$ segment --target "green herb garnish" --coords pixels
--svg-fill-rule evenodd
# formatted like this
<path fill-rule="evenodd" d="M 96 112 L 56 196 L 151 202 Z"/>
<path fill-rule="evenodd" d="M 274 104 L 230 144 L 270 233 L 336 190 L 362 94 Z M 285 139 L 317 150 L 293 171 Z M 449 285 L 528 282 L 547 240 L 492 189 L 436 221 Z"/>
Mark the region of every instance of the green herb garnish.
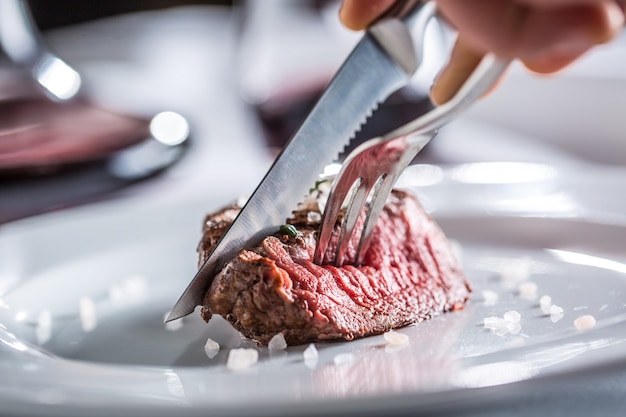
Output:
<path fill-rule="evenodd" d="M 294 225 L 289 224 L 285 224 L 285 225 L 280 226 L 279 231 L 281 233 L 289 235 L 291 237 L 295 237 L 293 238 L 300 236 L 301 234 Z"/>
<path fill-rule="evenodd" d="M 315 191 L 320 191 L 320 189 L 319 188 L 321 184 L 331 181 L 331 178 L 327 178 L 325 179 L 317 180 L 315 183 L 314 187 L 309 190 L 309 194 L 311 194 Z"/>

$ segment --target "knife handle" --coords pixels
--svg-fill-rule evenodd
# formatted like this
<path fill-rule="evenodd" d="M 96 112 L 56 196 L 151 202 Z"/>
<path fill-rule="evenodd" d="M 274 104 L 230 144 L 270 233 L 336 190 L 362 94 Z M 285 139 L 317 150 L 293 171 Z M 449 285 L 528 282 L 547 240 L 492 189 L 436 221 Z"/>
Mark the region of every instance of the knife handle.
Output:
<path fill-rule="evenodd" d="M 413 75 L 421 64 L 423 53 L 423 39 L 428 22 L 434 17 L 436 8 L 434 3 L 415 0 L 403 0 L 395 3 L 393 7 L 372 25 L 368 28 L 368 32 L 409 77 Z"/>

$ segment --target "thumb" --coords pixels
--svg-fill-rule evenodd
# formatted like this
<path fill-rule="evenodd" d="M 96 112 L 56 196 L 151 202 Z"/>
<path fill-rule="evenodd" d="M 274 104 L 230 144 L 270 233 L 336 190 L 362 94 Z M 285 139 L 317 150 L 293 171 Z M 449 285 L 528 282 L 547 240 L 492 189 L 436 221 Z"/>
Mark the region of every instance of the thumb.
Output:
<path fill-rule="evenodd" d="M 459 35 L 454 45 L 448 62 L 438 75 L 434 81 L 430 91 L 430 97 L 434 104 L 440 105 L 450 100 L 457 92 L 476 68 L 484 56 L 484 53 L 477 51 L 466 42 L 462 35 Z"/>
<path fill-rule="evenodd" d="M 361 30 L 366 28 L 394 4 L 396 0 L 343 0 L 339 14 L 341 22 L 350 29 L 355 30 Z"/>

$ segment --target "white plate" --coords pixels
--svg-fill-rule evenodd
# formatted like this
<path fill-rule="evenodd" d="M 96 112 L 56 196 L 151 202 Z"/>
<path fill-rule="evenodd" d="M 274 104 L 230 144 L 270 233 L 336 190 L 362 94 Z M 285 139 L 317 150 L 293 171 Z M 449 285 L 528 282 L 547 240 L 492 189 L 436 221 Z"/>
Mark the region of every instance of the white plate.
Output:
<path fill-rule="evenodd" d="M 195 251 L 204 206 L 195 201 L 159 204 L 119 202 L 44 216 L 4 226 L 0 231 L 0 401 L 3 413 L 29 415 L 164 415 L 302 415 L 431 410 L 489 396 L 524 384 L 567 376 L 580 371 L 626 360 L 626 258 L 622 252 L 626 239 L 626 205 L 613 190 L 624 188 L 623 174 L 597 172 L 592 177 L 560 172 L 545 165 L 488 163 L 459 166 L 443 170 L 433 166 L 412 166 L 402 180 L 402 184 L 416 189 L 428 210 L 435 215 L 450 237 L 460 242 L 462 262 L 475 290 L 464 311 L 446 314 L 400 331 L 409 337 L 409 344 L 390 348 L 381 335 L 347 343 L 318 343 L 319 358 L 314 367 L 302 360 L 305 346 L 295 346 L 274 354 L 243 339 L 219 317 L 207 325 L 196 314 L 184 319 L 180 329 L 167 329 L 161 322 L 195 271 Z M 501 316 L 510 309 L 522 313 L 520 332 L 499 334 L 483 328 L 484 317 Z M 252 347 L 259 351 L 259 362 L 246 371 L 230 371 L 225 365 L 229 348 Z M 541 312 L 538 299 L 547 294 L 565 313 L 557 322 Z M 577 331 L 573 321 L 581 315 L 593 315 L 598 322 L 592 330 Z M 520 297 L 517 285 L 527 279 L 537 284 L 537 297 Z M 208 337 L 220 342 L 221 351 L 211 360 L 203 349 Z M 485 289 L 499 294 L 496 303 L 484 302 Z"/>

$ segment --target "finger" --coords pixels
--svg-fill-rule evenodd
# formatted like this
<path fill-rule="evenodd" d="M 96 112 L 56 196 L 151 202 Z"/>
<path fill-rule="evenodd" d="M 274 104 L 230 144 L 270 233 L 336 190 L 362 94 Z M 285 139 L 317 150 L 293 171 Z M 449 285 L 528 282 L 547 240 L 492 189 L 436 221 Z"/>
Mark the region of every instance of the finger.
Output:
<path fill-rule="evenodd" d="M 396 0 L 343 0 L 339 14 L 340 19 L 345 26 L 353 30 L 361 30 L 366 28 L 393 5 Z"/>
<path fill-rule="evenodd" d="M 561 53 L 557 51 L 548 52 L 538 56 L 524 59 L 522 61 L 527 68 L 535 73 L 544 74 L 551 74 L 559 71 L 567 67 L 581 57 L 587 51 L 571 52 Z"/>
<path fill-rule="evenodd" d="M 562 50 L 567 49 L 570 55 L 579 55 L 596 44 L 604 42 L 614 37 L 624 25 L 624 12 L 615 2 L 606 0 L 597 0 L 587 4 L 575 2 L 570 6 L 558 7 L 532 7 L 525 5 L 521 1 L 489 0 L 438 0 L 439 9 L 453 25 L 457 27 L 477 50 L 494 52 L 500 56 L 510 58 L 520 57 L 527 58 L 545 53 L 555 48 Z"/>
<path fill-rule="evenodd" d="M 568 66 L 589 50 L 583 45 L 579 45 L 567 43 L 554 45 L 550 48 L 539 54 L 522 59 L 527 68 L 535 72 L 546 74 L 556 72 Z M 601 18 L 606 21 L 606 26 L 608 29 L 605 33 L 598 37 L 598 43 L 606 42 L 613 38 L 623 27 L 624 23 L 624 10 L 623 5 L 611 2 L 604 2 L 600 11 L 605 15 Z"/>
<path fill-rule="evenodd" d="M 484 56 L 482 52 L 477 51 L 470 46 L 465 40 L 461 34 L 457 39 L 451 53 L 449 61 L 439 74 L 434 81 L 430 91 L 430 97 L 434 104 L 440 105 L 452 99 L 480 63 Z M 496 88 L 504 77 L 503 75 L 489 90 L 486 94 L 488 94 Z"/>

